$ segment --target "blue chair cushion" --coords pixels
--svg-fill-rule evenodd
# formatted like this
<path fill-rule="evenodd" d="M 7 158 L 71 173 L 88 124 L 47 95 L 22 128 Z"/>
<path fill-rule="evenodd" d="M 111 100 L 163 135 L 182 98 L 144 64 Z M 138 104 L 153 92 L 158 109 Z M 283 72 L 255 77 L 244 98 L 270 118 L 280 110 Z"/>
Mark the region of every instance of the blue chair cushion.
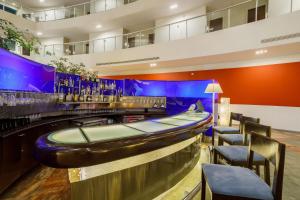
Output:
<path fill-rule="evenodd" d="M 239 134 L 223 134 L 219 135 L 219 137 L 220 138 L 225 142 L 232 145 L 242 145 L 243 143 L 243 135 Z"/>
<path fill-rule="evenodd" d="M 218 152 L 221 155 L 227 160 L 231 162 L 231 164 L 242 165 L 246 165 L 248 162 L 248 147 L 246 146 L 216 146 L 214 150 Z M 254 153 L 253 163 L 256 164 L 264 164 L 265 162 L 265 158 L 262 156 L 256 153 Z"/>
<path fill-rule="evenodd" d="M 239 128 L 227 126 L 217 126 L 213 127 L 214 130 L 219 133 L 222 134 L 229 133 L 227 134 L 232 133 L 240 133 L 240 132 Z"/>
<path fill-rule="evenodd" d="M 232 197 L 232 200 L 236 198 L 241 197 L 252 199 L 270 200 L 274 200 L 271 189 L 265 182 L 252 171 L 246 168 L 229 166 L 224 165 L 206 164 L 202 164 L 202 169 L 207 183 L 212 193 L 225 196 Z"/>

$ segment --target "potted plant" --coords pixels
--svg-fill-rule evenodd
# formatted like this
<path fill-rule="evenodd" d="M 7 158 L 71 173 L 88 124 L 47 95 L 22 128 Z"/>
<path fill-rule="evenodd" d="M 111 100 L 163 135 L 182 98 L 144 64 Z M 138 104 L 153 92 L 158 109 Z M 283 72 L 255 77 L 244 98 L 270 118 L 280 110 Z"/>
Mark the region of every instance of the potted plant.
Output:
<path fill-rule="evenodd" d="M 4 19 L 0 19 L 0 29 L 2 33 L 3 31 L 3 35 L 1 38 L 0 47 L 5 49 L 8 50 L 15 50 L 15 45 L 18 44 L 22 47 L 23 51 L 23 55 L 30 55 L 30 52 L 35 52 L 33 53 L 39 54 L 39 50 L 36 45 L 40 45 L 40 40 L 28 31 L 25 32 L 20 30 L 12 23 Z"/>

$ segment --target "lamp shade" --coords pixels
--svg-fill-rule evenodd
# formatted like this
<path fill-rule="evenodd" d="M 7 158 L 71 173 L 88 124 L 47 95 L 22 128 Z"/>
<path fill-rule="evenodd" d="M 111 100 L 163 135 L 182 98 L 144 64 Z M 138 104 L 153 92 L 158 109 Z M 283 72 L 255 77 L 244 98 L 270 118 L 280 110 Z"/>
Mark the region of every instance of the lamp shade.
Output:
<path fill-rule="evenodd" d="M 208 84 L 207 89 L 206 87 L 205 93 L 223 93 L 223 91 L 219 83 L 212 83 Z"/>

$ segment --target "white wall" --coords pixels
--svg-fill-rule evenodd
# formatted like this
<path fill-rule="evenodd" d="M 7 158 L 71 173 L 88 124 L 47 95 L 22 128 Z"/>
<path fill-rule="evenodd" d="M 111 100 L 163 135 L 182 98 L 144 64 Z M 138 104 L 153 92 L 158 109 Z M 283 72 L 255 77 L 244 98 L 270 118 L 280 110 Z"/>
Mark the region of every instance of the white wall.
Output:
<path fill-rule="evenodd" d="M 287 130 L 300 132 L 300 107 L 291 107 L 275 106 L 253 105 L 245 105 L 231 104 L 231 111 L 234 112 L 242 113 L 243 115 L 253 117 L 257 117 L 261 119 L 261 123 L 270 126 L 275 129 Z"/>
<path fill-rule="evenodd" d="M 156 20 L 155 22 L 155 26 L 158 27 L 162 27 L 160 28 L 155 30 L 155 43 L 164 42 L 170 40 L 175 40 L 184 38 L 187 36 L 191 37 L 192 36 L 199 34 L 204 33 L 206 29 L 206 17 L 204 16 L 200 18 L 196 18 L 188 21 L 187 23 L 186 21 L 180 22 L 180 21 L 206 14 L 206 7 L 202 7 L 174 16 Z M 170 26 L 164 27 L 164 25 L 169 25 L 167 24 L 171 24 Z"/>
<path fill-rule="evenodd" d="M 124 33 L 124 29 L 123 28 L 119 28 L 119 29 L 112 30 L 108 32 L 104 32 L 92 33 L 89 34 L 89 40 L 93 40 L 89 42 L 89 49 L 91 53 L 99 53 L 104 52 L 113 51 L 116 49 L 122 49 L 123 45 L 123 38 L 122 36 L 116 37 L 114 36 L 121 35 Z"/>

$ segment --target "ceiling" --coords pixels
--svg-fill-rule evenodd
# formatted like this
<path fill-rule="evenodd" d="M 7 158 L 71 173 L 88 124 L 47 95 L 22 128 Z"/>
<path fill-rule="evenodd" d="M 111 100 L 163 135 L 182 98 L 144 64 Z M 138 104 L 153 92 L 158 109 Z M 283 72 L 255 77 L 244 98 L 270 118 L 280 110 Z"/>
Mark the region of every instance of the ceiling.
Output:
<path fill-rule="evenodd" d="M 260 56 L 255 55 L 255 50 L 250 50 L 238 52 L 223 54 L 208 56 L 190 58 L 184 59 L 164 61 L 158 61 L 156 67 L 150 67 L 150 63 L 146 62 L 142 63 L 135 63 L 120 65 L 98 66 L 91 69 L 95 71 L 104 76 L 115 75 L 135 74 L 154 73 L 174 71 L 190 71 L 202 69 L 210 69 L 211 66 L 218 66 L 225 67 L 227 63 L 231 63 L 237 62 L 248 61 L 249 65 L 247 66 L 251 66 L 251 61 L 255 61 L 265 59 L 273 59 L 275 58 L 293 55 L 300 55 L 300 43 L 293 43 L 291 44 L 269 47 L 268 49 L 268 53 Z"/>

